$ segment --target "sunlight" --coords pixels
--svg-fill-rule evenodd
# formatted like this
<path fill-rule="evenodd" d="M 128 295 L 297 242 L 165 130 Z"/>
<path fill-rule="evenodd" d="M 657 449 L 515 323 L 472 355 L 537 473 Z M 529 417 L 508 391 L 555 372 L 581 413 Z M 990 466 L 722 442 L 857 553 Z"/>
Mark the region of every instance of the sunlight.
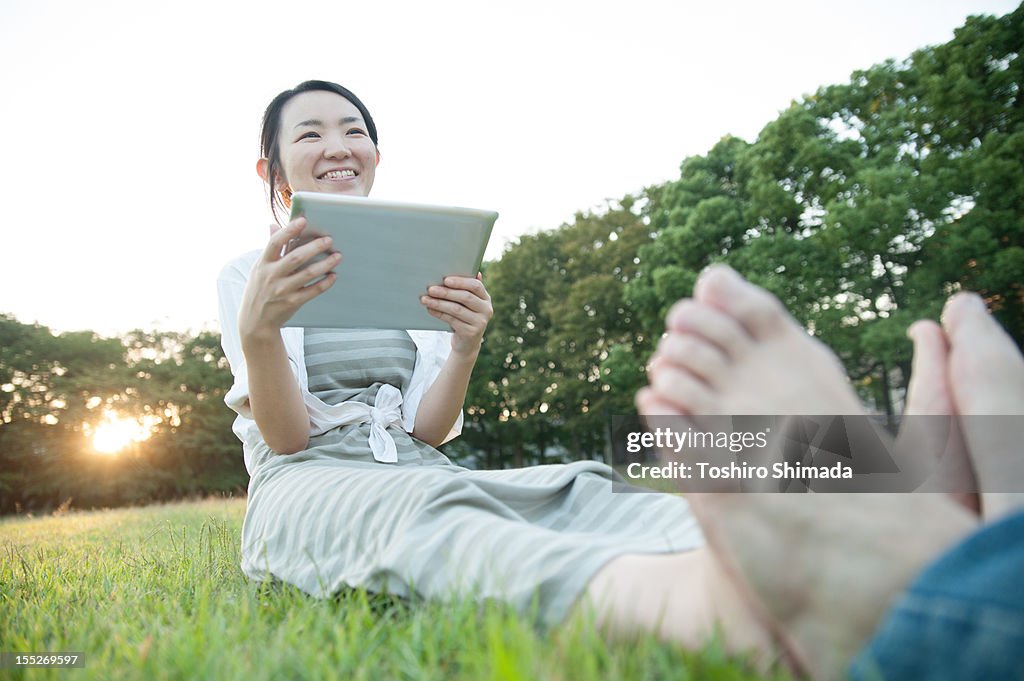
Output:
<path fill-rule="evenodd" d="M 162 420 L 148 415 L 142 419 L 121 416 L 116 412 L 108 409 L 104 411 L 104 417 L 102 421 L 92 428 L 91 438 L 93 448 L 98 454 L 112 455 L 117 453 L 134 443 L 143 441 L 151 437 L 152 429 Z"/>

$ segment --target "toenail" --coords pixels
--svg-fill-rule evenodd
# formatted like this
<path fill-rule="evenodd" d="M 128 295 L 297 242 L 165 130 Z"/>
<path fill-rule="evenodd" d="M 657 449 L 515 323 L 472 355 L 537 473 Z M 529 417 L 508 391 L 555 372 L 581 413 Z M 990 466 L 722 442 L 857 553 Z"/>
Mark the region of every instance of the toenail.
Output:
<path fill-rule="evenodd" d="M 705 279 L 709 276 L 713 274 L 716 270 L 720 270 L 723 266 L 719 263 L 713 263 L 704 267 L 699 273 L 697 281 L 699 282 Z"/>
<path fill-rule="evenodd" d="M 973 305 L 980 310 L 988 312 L 988 307 L 982 298 L 977 294 L 972 292 L 967 294 Z"/>
<path fill-rule="evenodd" d="M 719 286 L 724 285 L 728 287 L 735 286 L 745 281 L 733 268 L 723 263 L 715 263 L 708 266 L 704 269 L 699 277 L 698 281 L 708 285 L 713 277 L 717 277 L 720 281 Z"/>
<path fill-rule="evenodd" d="M 950 308 L 954 305 L 963 305 L 972 306 L 978 311 L 988 312 L 988 308 L 984 301 L 977 293 L 966 291 L 962 291 L 953 295 L 946 301 L 941 314 L 941 319 L 945 325 L 948 323 L 948 316 Z"/>
<path fill-rule="evenodd" d="M 685 298 L 678 301 L 671 308 L 666 316 L 666 327 L 670 330 L 676 328 L 681 324 L 682 318 L 686 316 L 687 310 L 692 308 L 693 303 L 692 299 Z M 667 335 L 667 331 L 662 335 Z"/>

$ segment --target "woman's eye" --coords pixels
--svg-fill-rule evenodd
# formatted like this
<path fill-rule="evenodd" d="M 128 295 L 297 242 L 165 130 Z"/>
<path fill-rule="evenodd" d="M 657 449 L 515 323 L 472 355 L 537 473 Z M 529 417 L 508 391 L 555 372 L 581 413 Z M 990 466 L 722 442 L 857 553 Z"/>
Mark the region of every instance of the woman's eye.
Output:
<path fill-rule="evenodd" d="M 298 138 L 299 139 L 316 138 L 320 136 L 315 132 L 310 131 L 310 132 L 305 133 Z"/>
<path fill-rule="evenodd" d="M 347 134 L 351 135 L 355 134 L 356 135 L 366 135 L 365 131 L 361 130 L 363 129 L 354 128 L 349 130 Z"/>

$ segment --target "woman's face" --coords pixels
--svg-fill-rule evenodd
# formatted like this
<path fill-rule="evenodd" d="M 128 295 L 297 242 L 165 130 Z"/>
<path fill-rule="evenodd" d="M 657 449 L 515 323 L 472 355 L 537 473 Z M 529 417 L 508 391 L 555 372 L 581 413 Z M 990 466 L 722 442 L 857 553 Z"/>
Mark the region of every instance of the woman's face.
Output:
<path fill-rule="evenodd" d="M 299 94 L 290 99 L 282 109 L 279 145 L 283 180 L 292 191 L 312 191 L 367 196 L 372 188 L 377 160 L 377 150 L 367 131 L 367 127 L 357 107 L 344 97 L 329 91 L 307 91 Z"/>

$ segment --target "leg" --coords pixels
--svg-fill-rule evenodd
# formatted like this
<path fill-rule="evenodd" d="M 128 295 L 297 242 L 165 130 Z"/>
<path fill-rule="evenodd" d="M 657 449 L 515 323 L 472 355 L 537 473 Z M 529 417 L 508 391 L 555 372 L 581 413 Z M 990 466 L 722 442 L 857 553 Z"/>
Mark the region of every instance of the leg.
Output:
<path fill-rule="evenodd" d="M 627 554 L 612 560 L 594 576 L 577 606 L 574 615 L 597 623 L 602 630 L 611 635 L 628 636 L 637 632 L 649 632 L 692 649 L 701 649 L 719 634 L 727 650 L 736 655 L 751 655 L 752 661 L 767 668 L 779 655 L 766 626 L 761 624 L 738 590 L 736 581 L 728 578 L 714 554 L 703 547 L 689 552 L 668 554 Z"/>

